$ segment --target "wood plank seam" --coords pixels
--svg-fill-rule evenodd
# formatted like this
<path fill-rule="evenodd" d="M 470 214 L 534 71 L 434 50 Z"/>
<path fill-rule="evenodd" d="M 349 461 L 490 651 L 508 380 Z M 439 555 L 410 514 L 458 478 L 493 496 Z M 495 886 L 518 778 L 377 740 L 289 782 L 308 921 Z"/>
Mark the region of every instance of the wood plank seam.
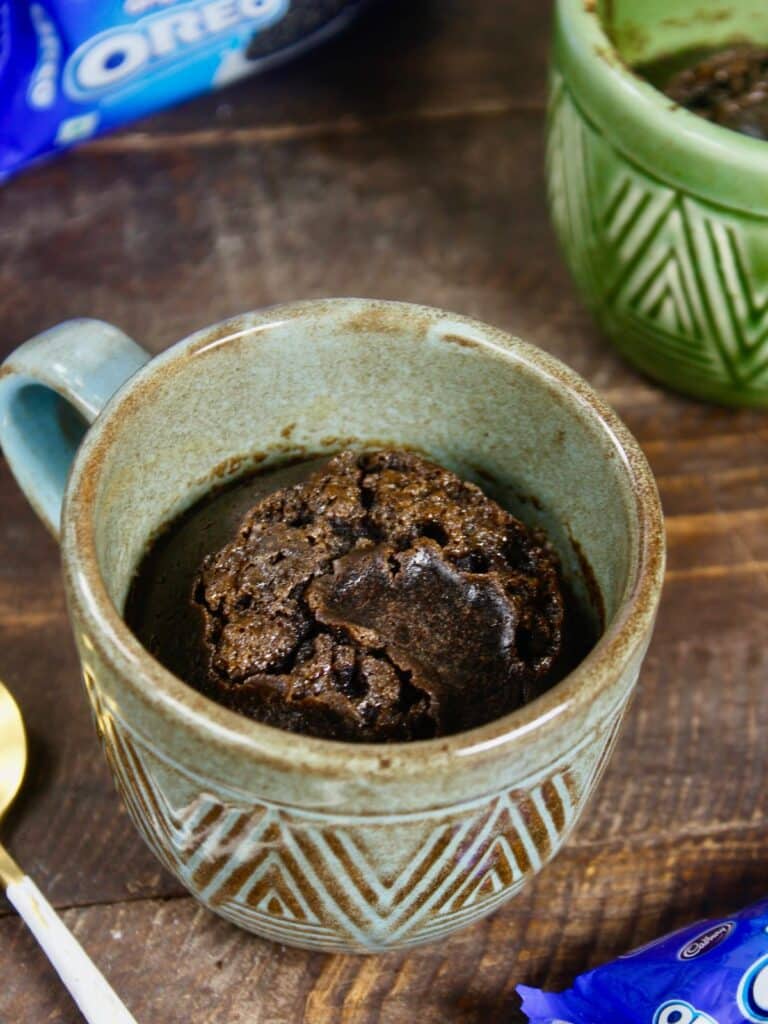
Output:
<path fill-rule="evenodd" d="M 511 101 L 488 101 L 466 106 L 426 108 L 365 119 L 349 116 L 338 119 L 302 124 L 291 124 L 242 128 L 219 128 L 187 132 L 160 134 L 141 132 L 127 132 L 93 141 L 82 147 L 84 152 L 92 154 L 178 150 L 186 148 L 196 149 L 245 144 L 301 141 L 330 136 L 356 136 L 376 131 L 382 127 L 477 118 L 492 118 L 521 115 L 542 114 L 544 103 Z"/>

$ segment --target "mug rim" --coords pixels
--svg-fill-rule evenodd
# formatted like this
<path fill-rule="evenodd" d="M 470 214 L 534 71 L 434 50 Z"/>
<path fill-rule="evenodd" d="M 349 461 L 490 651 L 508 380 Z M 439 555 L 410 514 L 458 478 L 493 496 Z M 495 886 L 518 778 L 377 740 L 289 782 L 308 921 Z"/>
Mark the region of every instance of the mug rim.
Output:
<path fill-rule="evenodd" d="M 709 121 L 685 109 L 631 69 L 609 35 L 597 0 L 557 0 L 554 57 L 580 105 L 583 118 L 596 122 L 610 140 L 619 142 L 624 158 L 667 183 L 711 200 L 723 207 L 752 213 L 766 207 L 765 174 L 767 143 Z"/>
<path fill-rule="evenodd" d="M 564 726 L 564 719 L 582 713 L 597 696 L 613 687 L 650 638 L 663 583 L 666 551 L 663 517 L 656 484 L 643 452 L 617 415 L 579 375 L 548 353 L 502 330 L 468 317 L 412 303 L 337 297 L 276 305 L 226 320 L 193 333 L 152 358 L 113 395 L 85 436 L 70 472 L 63 506 L 61 540 L 64 577 L 69 599 L 91 628 L 91 642 L 104 660 L 142 699 L 211 742 L 243 756 L 293 771 L 298 768 L 344 778 L 353 773 L 395 779 L 422 774 L 428 757 L 430 769 L 509 754 L 534 733 L 538 736 Z M 613 443 L 633 501 L 628 511 L 637 524 L 637 540 L 630 554 L 630 579 L 615 615 L 585 659 L 567 676 L 528 704 L 472 730 L 426 740 L 382 744 L 345 742 L 292 733 L 250 719 L 203 696 L 157 661 L 144 647 L 119 614 L 108 593 L 98 563 L 93 515 L 100 470 L 123 409 L 145 399 L 170 363 L 283 322 L 318 316 L 322 311 L 355 314 L 385 311 L 402 318 L 405 330 L 413 316 L 443 318 L 464 327 L 489 350 L 520 363 L 580 407 Z"/>

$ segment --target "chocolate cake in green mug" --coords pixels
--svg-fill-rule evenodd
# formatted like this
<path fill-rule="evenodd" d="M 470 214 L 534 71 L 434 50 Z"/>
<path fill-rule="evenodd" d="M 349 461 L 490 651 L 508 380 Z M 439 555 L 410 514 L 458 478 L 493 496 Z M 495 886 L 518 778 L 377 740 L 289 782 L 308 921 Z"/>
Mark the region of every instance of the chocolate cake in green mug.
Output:
<path fill-rule="evenodd" d="M 583 297 L 603 331 L 622 355 L 647 375 L 681 392 L 723 404 L 768 406 L 768 145 L 761 139 L 708 120 L 668 96 L 638 72 L 686 54 L 722 51 L 748 42 L 763 51 L 768 43 L 768 6 L 761 0 L 702 0 L 557 0 L 551 77 L 547 159 L 550 208 L 568 266 Z"/>

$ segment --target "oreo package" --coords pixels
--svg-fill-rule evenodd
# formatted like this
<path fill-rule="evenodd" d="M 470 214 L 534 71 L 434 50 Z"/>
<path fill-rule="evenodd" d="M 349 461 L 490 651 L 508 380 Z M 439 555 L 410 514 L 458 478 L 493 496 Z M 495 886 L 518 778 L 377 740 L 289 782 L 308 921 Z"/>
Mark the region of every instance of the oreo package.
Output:
<path fill-rule="evenodd" d="M 35 160 L 194 95 L 218 88 L 297 52 L 340 27 L 362 6 L 361 0 L 0 0 L 0 181 Z"/>
<path fill-rule="evenodd" d="M 768 1021 L 768 899 L 723 919 L 700 922 L 657 940 L 614 961 L 579 976 L 572 988 L 560 993 L 548 993 L 521 985 L 517 989 L 530 1024 L 743 1024 Z"/>

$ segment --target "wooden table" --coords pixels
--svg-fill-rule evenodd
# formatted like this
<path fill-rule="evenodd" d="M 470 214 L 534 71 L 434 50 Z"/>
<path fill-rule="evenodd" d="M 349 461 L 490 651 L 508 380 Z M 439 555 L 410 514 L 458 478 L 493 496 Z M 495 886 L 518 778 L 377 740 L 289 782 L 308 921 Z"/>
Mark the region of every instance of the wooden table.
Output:
<path fill-rule="evenodd" d="M 83 314 L 113 321 L 155 353 L 194 329 L 240 311 L 301 297 L 353 294 L 419 301 L 471 314 L 521 335 L 563 358 L 601 390 L 637 435 L 656 472 L 668 518 L 669 574 L 656 636 L 615 756 L 585 819 L 564 852 L 525 892 L 490 919 L 435 947 L 374 958 L 327 956 L 278 947 L 249 936 L 199 908 L 144 848 L 116 797 L 91 724 L 65 613 L 57 549 L 26 505 L 3 463 L 0 467 L 0 674 L 19 698 L 31 736 L 31 769 L 23 795 L 3 829 L 9 846 L 52 900 L 143 1024 L 351 1022 L 392 1024 L 514 1021 L 516 982 L 562 987 L 578 971 L 699 916 L 737 907 L 766 893 L 768 726 L 768 417 L 707 407 L 662 392 L 624 365 L 594 327 L 568 280 L 547 218 L 542 171 L 549 10 L 538 0 L 393 0 L 345 35 L 298 64 L 147 121 L 16 179 L 0 190 L 2 353 L 58 320 Z M 0 1021 L 75 1022 L 79 1017 L 25 929 L 3 904 L 0 908 Z"/>

